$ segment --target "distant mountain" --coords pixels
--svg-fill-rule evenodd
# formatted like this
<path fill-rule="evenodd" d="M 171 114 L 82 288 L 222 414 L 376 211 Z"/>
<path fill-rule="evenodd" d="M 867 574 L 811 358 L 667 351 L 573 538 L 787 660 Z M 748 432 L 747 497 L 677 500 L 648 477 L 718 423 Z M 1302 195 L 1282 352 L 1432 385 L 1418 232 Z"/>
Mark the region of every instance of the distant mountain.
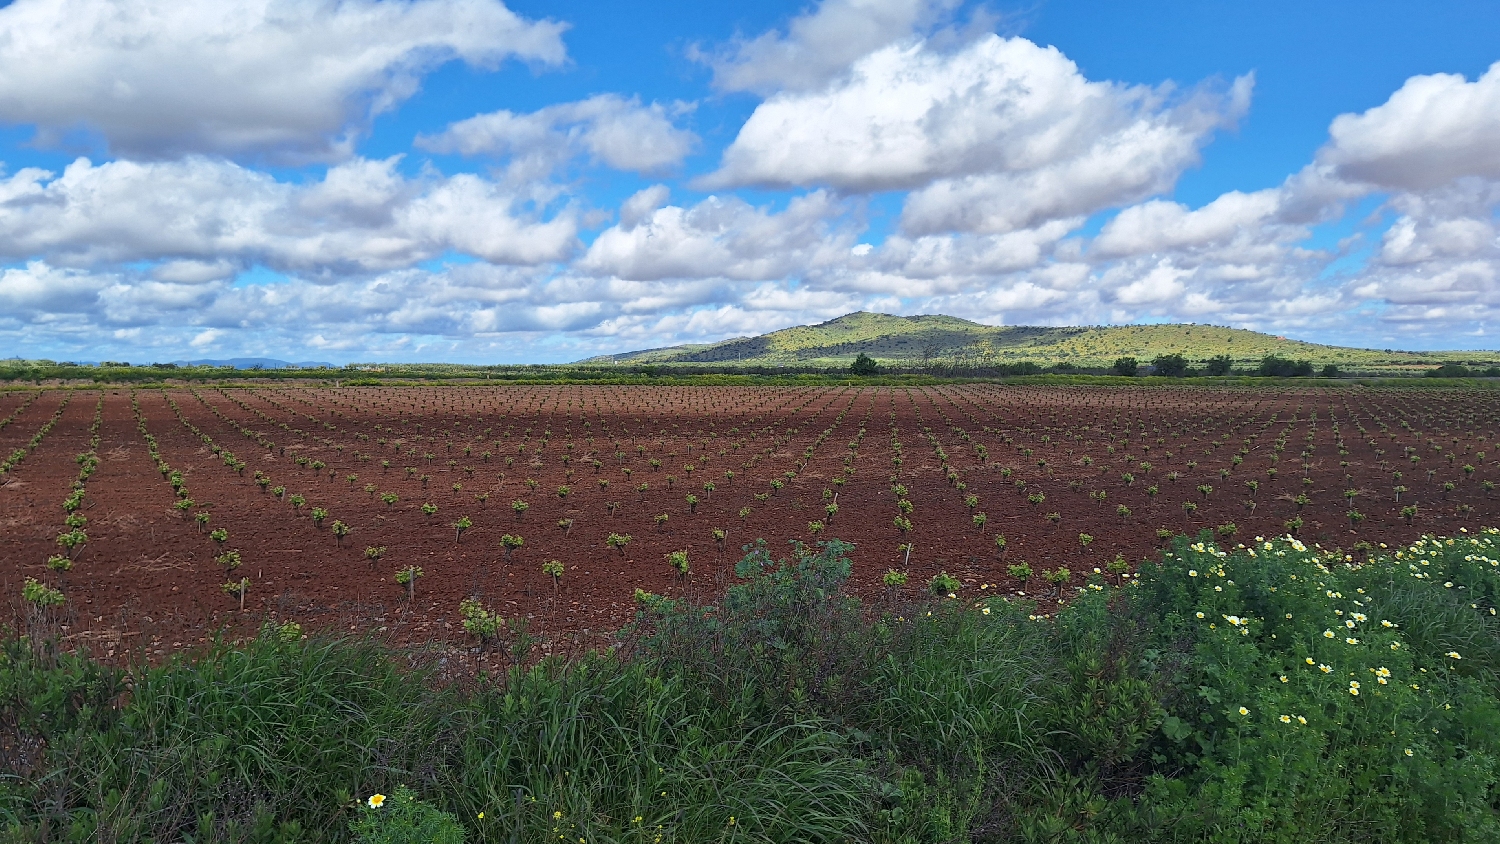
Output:
<path fill-rule="evenodd" d="M 282 360 L 266 358 L 231 358 L 233 359 L 213 360 L 173 361 L 177 366 L 201 366 L 230 367 L 238 369 L 283 369 L 292 367 L 305 369 L 310 368 L 339 368 L 336 364 L 321 362 L 304 362 L 292 363 Z"/>
<path fill-rule="evenodd" d="M 842 367 L 863 353 L 883 364 L 902 366 L 963 363 L 1011 363 L 1026 360 L 1046 365 L 1068 362 L 1083 368 L 1107 367 L 1120 357 L 1134 357 L 1145 365 L 1158 355 L 1181 354 L 1196 364 L 1216 355 L 1229 355 L 1240 367 L 1269 355 L 1361 368 L 1426 367 L 1439 360 L 1500 360 L 1494 352 L 1410 352 L 1358 349 L 1315 344 L 1242 329 L 1192 324 L 1079 327 L 990 326 L 945 315 L 897 316 L 859 311 L 816 325 L 789 328 L 754 337 L 738 337 L 711 344 L 694 344 L 593 357 L 583 363 Z"/>

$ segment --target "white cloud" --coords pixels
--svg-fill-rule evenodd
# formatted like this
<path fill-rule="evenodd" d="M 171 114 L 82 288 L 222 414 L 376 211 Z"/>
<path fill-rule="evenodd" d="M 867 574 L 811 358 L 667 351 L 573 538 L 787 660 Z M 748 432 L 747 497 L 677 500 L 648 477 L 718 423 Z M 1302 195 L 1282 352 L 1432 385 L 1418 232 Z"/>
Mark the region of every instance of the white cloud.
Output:
<path fill-rule="evenodd" d="M 1281 190 L 1273 189 L 1247 194 L 1235 191 L 1224 194 L 1201 208 L 1192 210 L 1177 202 L 1154 200 L 1124 209 L 1107 223 L 1091 244 L 1090 253 L 1101 256 L 1137 255 L 1226 244 L 1244 236 L 1257 237 L 1271 224 L 1280 206 Z M 1305 236 L 1305 230 L 1298 230 L 1298 236 Z"/>
<path fill-rule="evenodd" d="M 698 143 L 695 134 L 674 127 L 668 109 L 660 104 L 641 105 L 639 99 L 607 94 L 576 102 L 552 105 L 531 113 L 519 114 L 506 110 L 483 114 L 454 123 L 437 136 L 419 136 L 415 145 L 433 152 L 504 156 L 516 159 L 521 170 L 530 175 L 544 175 L 573 156 L 585 155 L 612 168 L 645 173 L 660 172 L 681 162 Z"/>
<path fill-rule="evenodd" d="M 620 224 L 601 233 L 575 266 L 583 272 L 636 280 L 692 278 L 779 279 L 814 271 L 819 267 L 844 261 L 853 243 L 853 232 L 832 229 L 829 221 L 841 211 L 839 203 L 822 190 L 792 200 L 781 213 L 755 208 L 737 197 L 712 196 L 690 208 L 668 205 L 647 213 L 643 207 L 665 201 L 667 195 L 652 188 L 628 201 Z"/>
<path fill-rule="evenodd" d="M 1330 142 L 1317 154 L 1318 162 L 1332 168 L 1343 180 L 1421 192 L 1466 176 L 1500 180 L 1500 62 L 1472 83 L 1453 73 L 1410 77 L 1385 103 L 1362 113 L 1338 115 L 1330 127 Z"/>
<path fill-rule="evenodd" d="M 784 90 L 803 90 L 820 86 L 843 74 L 856 59 L 887 45 L 904 39 L 940 20 L 959 4 L 959 0 L 822 0 L 816 10 L 796 17 L 788 25 L 786 34 L 771 31 L 752 39 L 736 41 L 731 47 L 711 54 L 695 48 L 693 56 L 714 68 L 714 86 L 723 91 L 748 91 L 764 95 Z"/>
<path fill-rule="evenodd" d="M 923 42 L 887 46 L 856 62 L 848 78 L 819 91 L 778 95 L 759 106 L 724 154 L 720 170 L 705 179 L 704 184 L 784 186 L 822 184 L 850 192 L 914 189 L 903 215 L 903 227 L 916 234 L 955 230 L 997 233 L 1091 212 L 1167 190 L 1183 170 L 1198 161 L 1198 150 L 1215 129 L 1234 123 L 1248 106 L 1251 78 L 1241 78 L 1225 93 L 1201 89 L 1179 98 L 1170 89 L 1091 82 L 1061 52 L 1021 39 L 989 35 L 948 53 Z"/>
<path fill-rule="evenodd" d="M 60 176 L 31 168 L 0 181 L 0 254 L 17 260 L 46 255 L 51 263 L 78 266 L 167 259 L 158 276 L 166 281 L 222 279 L 229 269 L 260 263 L 274 269 L 319 273 L 358 272 L 406 266 L 456 250 L 495 263 L 535 264 L 564 260 L 576 246 L 576 221 L 566 212 L 545 221 L 525 212 L 517 198 L 492 182 L 467 174 L 406 179 L 396 170 L 397 158 L 375 161 L 358 159 L 330 169 L 323 180 L 304 185 L 279 182 L 269 175 L 218 159 L 196 158 L 156 163 L 74 161 Z"/>
<path fill-rule="evenodd" d="M 422 75 L 450 59 L 487 69 L 509 58 L 554 65 L 565 60 L 561 23 L 526 21 L 495 0 L 343 0 L 339 2 L 284 2 L 280 0 L 111 0 L 18 0 L 0 10 L 0 122 L 35 125 L 42 145 L 57 145 L 78 128 L 102 136 L 115 154 L 139 158 L 172 157 L 188 153 L 257 154 L 324 161 L 349 155 L 352 139 L 374 115 L 388 111 L 416 92 Z"/>

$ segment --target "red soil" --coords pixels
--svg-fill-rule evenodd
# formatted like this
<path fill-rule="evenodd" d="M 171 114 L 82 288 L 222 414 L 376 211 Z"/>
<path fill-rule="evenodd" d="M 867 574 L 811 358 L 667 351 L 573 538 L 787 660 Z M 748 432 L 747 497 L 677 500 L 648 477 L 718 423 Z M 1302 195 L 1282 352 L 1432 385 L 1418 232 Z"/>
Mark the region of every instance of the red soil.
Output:
<path fill-rule="evenodd" d="M 545 387 L 321 389 L 282 387 L 77 391 L 54 427 L 0 487 L 0 589 L 21 617 L 20 586 L 26 576 L 59 586 L 67 596 L 65 636 L 100 653 L 158 654 L 195 645 L 219 629 L 241 636 L 267 618 L 340 631 L 375 632 L 399 644 L 465 641 L 456 605 L 472 593 L 508 617 L 530 616 L 532 633 L 593 639 L 629 621 L 634 590 L 711 595 L 729 583 L 742 544 L 763 537 L 779 557 L 789 541 L 837 537 L 854 543 L 854 589 L 875 595 L 888 568 L 909 568 L 912 590 L 942 569 L 960 578 L 971 596 L 1019 589 L 1006 566 L 1024 560 L 1038 572 L 1064 564 L 1081 578 L 1119 555 L 1134 563 L 1156 552 L 1158 527 L 1184 532 L 1237 524 L 1236 539 L 1283 533 L 1302 491 L 1312 500 L 1301 511 L 1303 541 L 1344 548 L 1496 524 L 1497 501 L 1481 485 L 1494 478 L 1496 393 L 1357 389 L 1059 388 L 976 385 L 922 389 Z M 70 492 L 101 394 L 100 467 L 86 483 L 87 544 L 65 576 L 46 570 Z M 0 456 L 26 444 L 68 395 L 52 389 L 0 429 Z M 164 460 L 183 475 L 195 508 L 212 514 L 206 529 L 173 507 L 176 494 L 150 458 L 132 406 L 133 395 Z M 231 576 L 216 563 L 211 528 L 224 528 L 245 562 Z M 913 506 L 910 534 L 897 530 L 893 474 Z M 410 564 L 423 569 L 411 602 L 392 574 Z M 664 555 L 687 549 L 693 574 L 680 583 Z M 244 610 L 219 587 L 242 576 L 250 579 Z M 20 392 L 0 395 L 0 420 L 30 397 Z M 258 470 L 287 491 L 283 502 L 254 483 Z M 555 558 L 567 568 L 556 591 L 541 565 Z M 499 540 L 506 533 L 525 537 L 508 563 Z M 335 519 L 354 528 L 339 548 L 329 528 Z M 246 464 L 241 474 L 212 452 L 210 442 Z M 622 552 L 605 547 L 610 532 L 634 537 Z M 453 522 L 465 514 L 474 523 L 457 542 Z M 827 520 L 824 492 L 837 495 L 837 515 Z M 319 473 L 295 463 L 298 456 L 328 464 Z M 320 528 L 308 516 L 315 506 L 331 513 Z M 1352 507 L 1367 517 L 1354 531 L 1346 514 Z M 371 545 L 388 549 L 376 563 L 363 555 Z M 1409 503 L 1419 508 L 1412 525 L 1399 512 Z M 936 449 L 940 447 L 957 478 L 947 478 Z M 516 499 L 531 505 L 519 518 L 510 506 Z M 1002 532 L 1009 542 L 1002 557 L 993 538 Z M 710 533 L 729 530 L 722 552 Z M 813 520 L 827 522 L 820 537 L 809 532 Z M 905 566 L 899 543 L 916 546 Z M 1394 485 L 1410 487 L 1397 503 Z"/>

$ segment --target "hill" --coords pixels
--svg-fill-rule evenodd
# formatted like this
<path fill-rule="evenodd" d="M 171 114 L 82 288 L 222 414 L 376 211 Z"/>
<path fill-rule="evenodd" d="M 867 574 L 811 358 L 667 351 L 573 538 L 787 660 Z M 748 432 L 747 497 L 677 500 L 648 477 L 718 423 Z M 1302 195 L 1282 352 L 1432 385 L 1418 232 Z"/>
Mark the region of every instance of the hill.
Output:
<path fill-rule="evenodd" d="M 1252 366 L 1268 354 L 1338 366 L 1343 370 L 1394 373 L 1426 369 L 1446 360 L 1486 366 L 1500 364 L 1500 351 L 1415 352 L 1350 348 L 1317 344 L 1242 329 L 1192 324 L 1077 327 L 991 326 L 945 315 L 896 316 L 858 311 L 817 325 L 793 327 L 754 337 L 738 337 L 715 343 L 652 349 L 590 358 L 582 363 L 844 367 L 864 353 L 883 365 L 899 367 L 996 365 L 1031 361 L 1046 367 L 1066 362 L 1081 368 L 1104 368 L 1120 357 L 1134 357 L 1144 364 L 1163 354 L 1181 354 L 1195 364 L 1219 355 L 1229 355 L 1239 367 Z"/>

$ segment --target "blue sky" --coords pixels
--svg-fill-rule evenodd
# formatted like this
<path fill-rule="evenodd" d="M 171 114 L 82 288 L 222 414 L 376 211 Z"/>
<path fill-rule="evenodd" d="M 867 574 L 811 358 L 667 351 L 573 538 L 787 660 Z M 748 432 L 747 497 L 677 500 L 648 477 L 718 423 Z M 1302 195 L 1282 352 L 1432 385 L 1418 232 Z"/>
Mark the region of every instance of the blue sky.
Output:
<path fill-rule="evenodd" d="M 952 314 L 991 324 L 1216 323 L 1347 345 L 1442 349 L 1495 348 L 1500 268 L 1500 7 L 1493 3 L 965 2 L 958 0 L 825 0 L 813 3 L 372 1 L 335 3 L 19 0 L 1 7 L 0 127 L 0 356 L 150 360 L 264 355 L 297 360 L 565 361 L 602 353 L 752 334 L 860 310 Z"/>

